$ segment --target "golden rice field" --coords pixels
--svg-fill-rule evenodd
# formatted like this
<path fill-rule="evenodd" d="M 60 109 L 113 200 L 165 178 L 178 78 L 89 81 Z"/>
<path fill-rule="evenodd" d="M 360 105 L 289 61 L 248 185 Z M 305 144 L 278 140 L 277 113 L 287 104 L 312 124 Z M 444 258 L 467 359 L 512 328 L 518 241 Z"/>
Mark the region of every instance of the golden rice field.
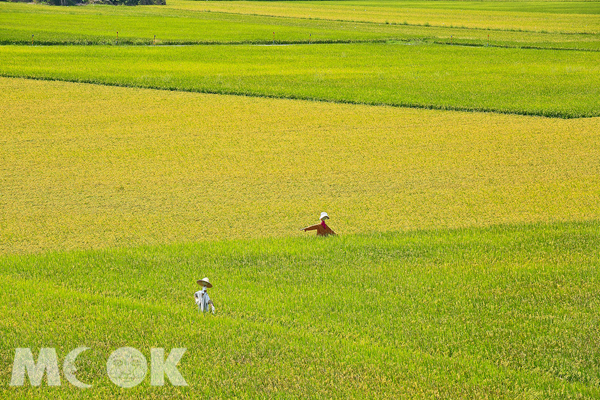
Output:
<path fill-rule="evenodd" d="M 166 7 L 179 9 L 261 15 L 348 21 L 438 26 L 443 27 L 462 27 L 484 29 L 519 30 L 537 32 L 586 33 L 600 33 L 600 14 L 588 10 L 598 10 L 597 2 L 562 3 L 560 13 L 555 13 L 556 3 L 540 2 L 529 2 L 532 6 L 515 1 L 513 9 L 507 9 L 507 1 L 495 10 L 493 2 L 450 2 L 372 1 L 348 3 L 341 3 L 334 1 L 303 2 L 249 1 L 201 1 L 169 0 Z M 519 11 L 520 8 L 527 11 Z"/>
<path fill-rule="evenodd" d="M 0 78 L 0 250 L 2 254 L 209 240 L 306 235 L 298 229 L 315 221 L 322 210 L 330 211 L 332 228 L 342 234 L 516 223 L 591 220 L 600 219 L 600 118 L 566 120 L 524 116 L 408 109 L 112 87 L 73 83 Z"/>

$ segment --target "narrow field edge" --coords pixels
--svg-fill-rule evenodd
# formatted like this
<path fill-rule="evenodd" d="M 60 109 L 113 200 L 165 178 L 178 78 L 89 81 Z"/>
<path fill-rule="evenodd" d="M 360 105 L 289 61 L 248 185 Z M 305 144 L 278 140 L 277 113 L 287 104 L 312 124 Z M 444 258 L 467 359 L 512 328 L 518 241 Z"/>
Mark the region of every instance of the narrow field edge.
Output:
<path fill-rule="evenodd" d="M 546 47 L 527 45 L 489 44 L 472 42 L 467 39 L 441 39 L 434 37 L 424 37 L 417 39 L 395 38 L 354 40 L 350 39 L 330 40 L 275 40 L 274 44 L 272 40 L 238 41 L 223 42 L 213 41 L 192 41 L 164 40 L 157 44 L 151 39 L 124 39 L 117 42 L 113 40 L 94 42 L 85 40 L 63 41 L 49 41 L 39 42 L 32 45 L 30 41 L 23 40 L 13 41 L 0 39 L 0 46 L 30 46 L 35 47 L 58 46 L 105 46 L 158 47 L 181 46 L 218 46 L 241 45 L 255 46 L 278 45 L 312 45 L 357 44 L 376 44 L 402 42 L 407 44 L 418 43 L 453 46 L 478 47 L 551 51 L 596 52 L 600 52 L 600 49 L 568 47 Z"/>

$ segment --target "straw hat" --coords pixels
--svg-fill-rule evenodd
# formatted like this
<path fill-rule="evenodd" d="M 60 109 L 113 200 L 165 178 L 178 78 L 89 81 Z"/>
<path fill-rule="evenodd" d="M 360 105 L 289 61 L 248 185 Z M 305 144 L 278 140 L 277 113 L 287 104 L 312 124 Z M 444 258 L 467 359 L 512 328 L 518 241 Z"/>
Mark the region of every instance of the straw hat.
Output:
<path fill-rule="evenodd" d="M 322 212 L 320 218 L 320 220 L 327 219 L 329 219 L 329 217 L 327 213 L 326 212 Z"/>
<path fill-rule="evenodd" d="M 197 285 L 198 284 L 202 286 L 206 286 L 208 288 L 212 288 L 212 284 L 210 283 L 208 278 L 206 277 L 202 279 L 197 281 Z"/>

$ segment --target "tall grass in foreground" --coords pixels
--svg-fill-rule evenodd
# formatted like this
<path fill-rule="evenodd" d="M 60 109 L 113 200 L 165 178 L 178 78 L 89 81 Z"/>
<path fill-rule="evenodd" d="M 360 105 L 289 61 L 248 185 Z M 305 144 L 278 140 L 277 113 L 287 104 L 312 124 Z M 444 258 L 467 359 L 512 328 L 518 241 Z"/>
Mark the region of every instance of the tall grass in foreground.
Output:
<path fill-rule="evenodd" d="M 336 237 L 214 242 L 156 247 L 49 253 L 29 256 L 5 256 L 0 259 L 0 392 L 3 397 L 35 398 L 118 398 L 161 397 L 262 398 L 516 398 L 532 396 L 551 399 L 600 397 L 600 314 L 599 310 L 600 224 L 592 222 L 547 225 L 501 226 L 484 229 L 438 230 Z M 105 364 L 109 353 L 122 345 L 138 348 L 149 357 L 150 347 L 187 347 L 180 369 L 190 386 L 186 388 L 150 387 L 148 379 L 135 389 L 119 389 L 106 379 Z M 40 347 L 56 347 L 60 358 L 81 344 L 93 348 L 79 359 L 79 379 L 95 386 L 85 392 L 65 384 L 59 388 L 7 388 L 15 347 L 31 347 L 36 355 Z M 208 275 L 216 287 L 210 290 L 219 312 L 216 316 L 197 315 L 191 294 L 198 289 L 195 280 Z"/>

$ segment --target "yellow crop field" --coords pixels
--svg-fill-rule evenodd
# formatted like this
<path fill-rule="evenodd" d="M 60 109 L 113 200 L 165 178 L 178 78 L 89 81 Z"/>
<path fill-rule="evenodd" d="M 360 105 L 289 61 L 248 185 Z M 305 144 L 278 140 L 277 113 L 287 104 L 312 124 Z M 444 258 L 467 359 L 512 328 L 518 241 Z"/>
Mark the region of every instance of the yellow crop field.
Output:
<path fill-rule="evenodd" d="M 305 235 L 298 229 L 315 221 L 322 210 L 330 212 L 332 228 L 340 233 L 474 226 L 508 223 L 592 220 L 600 218 L 600 118 L 566 120 L 486 113 L 468 113 L 203 94 L 7 78 L 0 79 L 0 254 L 238 238 Z"/>
<path fill-rule="evenodd" d="M 537 32 L 586 33 L 600 33 L 600 15 L 593 13 L 546 13 L 545 3 L 536 3 L 539 13 L 529 7 L 527 12 L 499 8 L 495 10 L 485 2 L 480 9 L 471 5 L 472 9 L 461 9 L 462 2 L 433 2 L 397 2 L 373 1 L 357 3 L 323 2 L 306 2 L 238 1 L 202 1 L 192 2 L 184 0 L 171 0 L 167 3 L 169 8 L 192 10 L 289 17 L 298 18 L 311 18 L 331 20 L 420 25 L 427 25 L 445 27 L 462 27 L 484 29 L 518 30 Z M 518 7 L 521 3 L 513 3 Z M 578 2 L 577 7 L 583 7 Z"/>

